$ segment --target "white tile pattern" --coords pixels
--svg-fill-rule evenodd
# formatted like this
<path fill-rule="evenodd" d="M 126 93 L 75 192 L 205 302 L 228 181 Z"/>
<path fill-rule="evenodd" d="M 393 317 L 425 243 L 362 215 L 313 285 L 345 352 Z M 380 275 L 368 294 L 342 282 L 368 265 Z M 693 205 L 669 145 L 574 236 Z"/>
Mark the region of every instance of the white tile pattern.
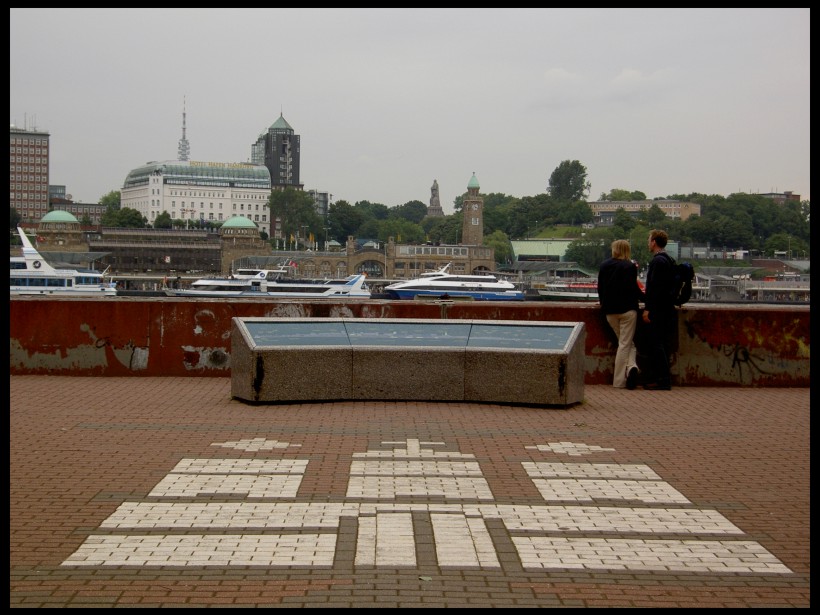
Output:
<path fill-rule="evenodd" d="M 756 542 L 733 541 L 610 539 L 525 537 L 512 537 L 525 569 L 587 569 L 710 572 L 722 573 L 735 572 L 752 572 L 772 574 L 790 573 L 789 569 Z"/>
<path fill-rule="evenodd" d="M 791 571 L 757 542 L 731 539 L 744 533 L 716 511 L 693 509 L 687 499 L 643 464 L 522 462 L 522 466 L 545 500 L 574 502 L 566 505 L 522 505 L 489 503 L 494 497 L 477 461 L 449 461 L 445 459 L 474 459 L 474 455 L 435 450 L 445 444 L 409 439 L 390 450 L 371 450 L 353 455 L 350 472 L 345 502 L 246 501 L 222 502 L 209 500 L 224 497 L 295 499 L 309 461 L 277 459 L 183 459 L 148 495 L 153 498 L 210 497 L 206 502 L 124 501 L 99 527 L 111 535 L 92 535 L 62 564 L 66 566 L 266 566 L 333 567 L 341 519 L 346 518 L 357 521 L 355 565 L 361 567 L 416 567 L 414 514 L 430 520 L 438 565 L 443 568 L 501 568 L 486 520 L 501 520 L 525 570 L 567 569 L 784 574 Z M 584 444 L 563 442 L 525 448 L 575 456 L 613 450 Z M 244 450 L 268 451 L 297 445 L 259 438 L 216 444 Z M 643 501 L 647 507 L 593 506 L 580 503 L 601 500 Z M 627 533 L 646 537 L 611 538 L 604 533 Z M 183 529 L 200 532 L 196 534 L 165 534 Z M 699 538 L 674 539 L 670 533 Z M 570 536 L 542 536 L 538 533 L 560 533 Z M 662 508 L 655 504 L 674 504 L 680 507 Z M 600 534 L 596 536 L 571 536 L 575 533 Z"/>

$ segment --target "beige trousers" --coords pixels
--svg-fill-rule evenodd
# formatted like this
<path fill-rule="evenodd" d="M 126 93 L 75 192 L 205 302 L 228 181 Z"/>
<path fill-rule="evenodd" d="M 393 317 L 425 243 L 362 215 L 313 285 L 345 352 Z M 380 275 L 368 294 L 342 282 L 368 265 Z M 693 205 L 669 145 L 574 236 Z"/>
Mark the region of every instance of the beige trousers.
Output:
<path fill-rule="evenodd" d="M 625 388 L 627 375 L 630 369 L 637 366 L 636 359 L 636 348 L 634 343 L 637 321 L 637 311 L 632 310 L 621 314 L 607 314 L 606 319 L 618 338 L 618 346 L 615 359 L 613 386 L 617 388 Z"/>

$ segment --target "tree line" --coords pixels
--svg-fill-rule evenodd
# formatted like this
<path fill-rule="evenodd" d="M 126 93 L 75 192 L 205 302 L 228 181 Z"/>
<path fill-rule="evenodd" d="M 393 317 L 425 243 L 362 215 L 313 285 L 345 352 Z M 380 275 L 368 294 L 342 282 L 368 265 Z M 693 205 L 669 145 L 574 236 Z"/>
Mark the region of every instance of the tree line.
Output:
<path fill-rule="evenodd" d="M 668 218 L 656 204 L 634 216 L 621 209 L 616 211 L 613 225 L 587 229 L 569 245 L 566 258 L 588 267 L 595 267 L 608 256 L 611 240 L 629 238 L 636 261 L 648 260 L 647 235 L 651 228 L 662 228 L 668 232 L 671 240 L 684 244 L 709 245 L 713 248 L 731 251 L 743 249 L 764 256 L 773 256 L 776 251 L 787 251 L 796 257 L 809 258 L 810 230 L 809 201 L 777 203 L 760 195 L 737 193 L 727 196 L 692 193 L 652 198 L 693 202 L 701 205 L 701 214 L 682 220 Z M 385 243 L 391 236 L 399 243 L 459 244 L 462 226 L 462 205 L 466 192 L 454 199 L 454 214 L 437 217 L 427 217 L 427 205 L 417 199 L 392 207 L 364 200 L 353 203 L 343 200 L 331 203 L 326 217 L 319 216 L 309 193 L 291 188 L 272 191 L 268 204 L 272 219 L 280 219 L 284 242 L 271 241 L 273 248 L 287 249 L 290 237 L 313 238 L 313 245 L 322 246 L 325 241 L 334 240 L 344 245 L 348 236 Z M 585 166 L 576 160 L 565 160 L 550 175 L 544 194 L 516 197 L 500 193 L 481 194 L 484 201 L 484 245 L 494 247 L 497 263 L 511 262 L 512 257 L 511 240 L 536 238 L 559 226 L 576 227 L 593 222 L 593 213 L 586 201 L 590 187 Z M 136 210 L 120 207 L 120 192 L 111 191 L 99 200 L 108 207 L 102 219 L 102 226 L 137 228 L 149 227 L 148 221 Z M 618 188 L 602 194 L 598 200 L 621 201 L 644 200 L 647 196 L 641 191 Z M 166 211 L 154 220 L 154 228 L 186 228 L 185 220 L 173 220 Z M 217 229 L 221 222 L 205 221 L 206 226 Z"/>

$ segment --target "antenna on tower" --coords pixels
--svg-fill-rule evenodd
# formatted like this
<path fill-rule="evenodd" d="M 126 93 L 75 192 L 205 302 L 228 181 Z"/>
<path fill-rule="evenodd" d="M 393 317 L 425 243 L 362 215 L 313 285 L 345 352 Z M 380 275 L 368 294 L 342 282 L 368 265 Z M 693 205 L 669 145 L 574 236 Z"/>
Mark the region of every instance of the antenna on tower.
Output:
<path fill-rule="evenodd" d="M 183 120 L 182 125 L 182 137 L 179 142 L 178 149 L 178 160 L 183 161 L 189 161 L 190 146 L 186 136 L 186 99 L 184 95 L 183 102 L 183 112 L 182 116 Z"/>

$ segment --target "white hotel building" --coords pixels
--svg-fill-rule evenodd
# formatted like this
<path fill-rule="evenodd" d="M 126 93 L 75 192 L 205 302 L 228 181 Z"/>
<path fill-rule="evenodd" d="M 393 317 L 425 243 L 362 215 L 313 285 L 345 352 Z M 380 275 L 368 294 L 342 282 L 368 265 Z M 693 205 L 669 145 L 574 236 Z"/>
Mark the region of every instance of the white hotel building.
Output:
<path fill-rule="evenodd" d="M 241 216 L 253 221 L 260 230 L 272 237 L 270 209 L 267 205 L 271 192 L 271 179 L 269 170 L 263 165 L 244 163 L 203 162 L 184 160 L 152 162 L 131 171 L 127 176 L 121 190 L 121 206 L 138 210 L 152 225 L 160 213 L 167 212 L 172 219 L 220 223 L 234 216 Z"/>

